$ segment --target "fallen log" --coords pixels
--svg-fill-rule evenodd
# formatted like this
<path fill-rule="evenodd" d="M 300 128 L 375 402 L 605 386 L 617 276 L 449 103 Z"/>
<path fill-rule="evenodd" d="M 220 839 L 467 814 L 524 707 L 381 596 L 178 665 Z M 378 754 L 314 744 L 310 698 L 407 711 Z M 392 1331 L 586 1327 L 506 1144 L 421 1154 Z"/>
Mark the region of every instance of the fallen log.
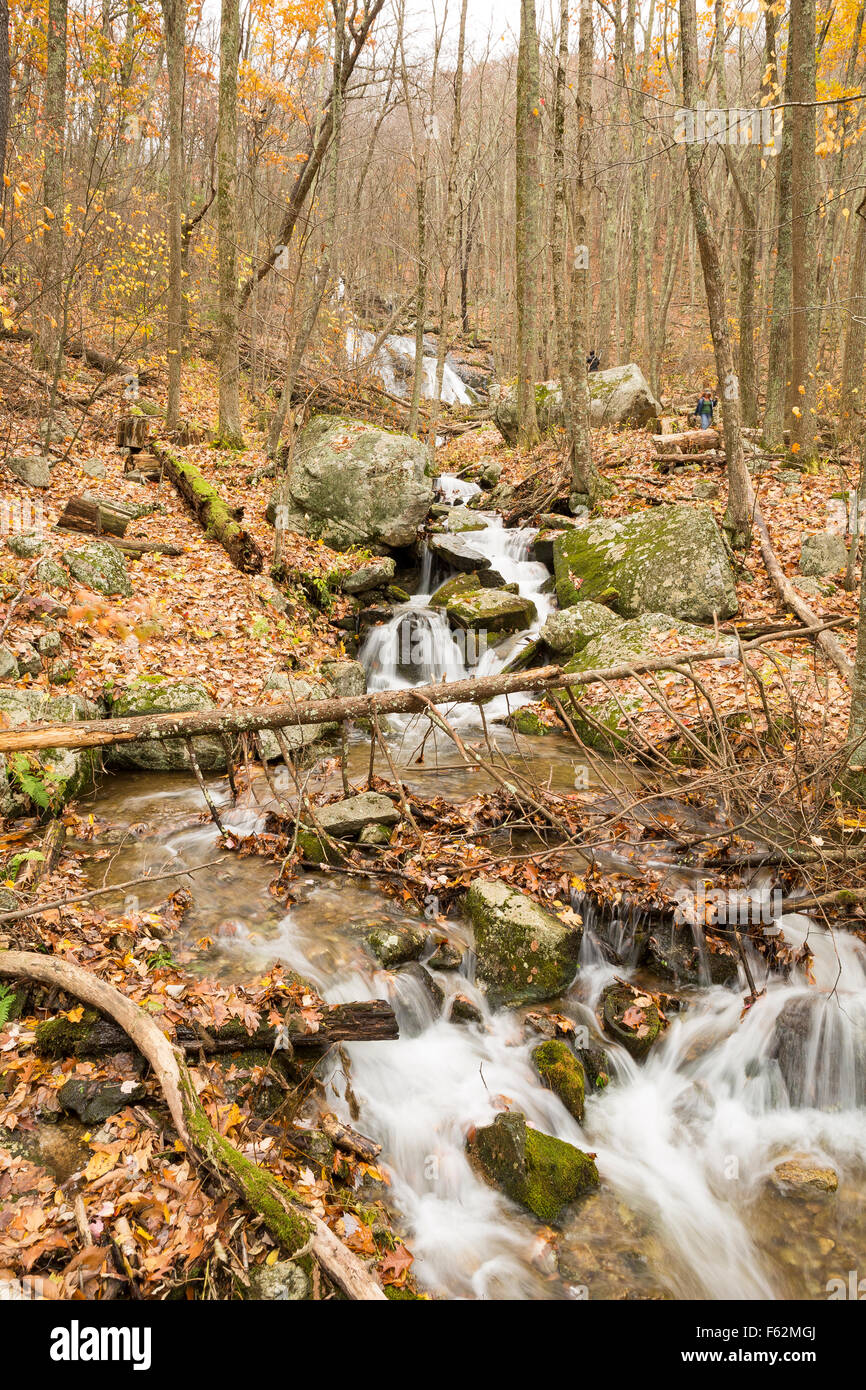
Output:
<path fill-rule="evenodd" d="M 270 1234 L 289 1257 L 311 1251 L 323 1270 L 353 1300 L 384 1300 L 383 1290 L 358 1257 L 339 1241 L 321 1219 L 295 1202 L 289 1189 L 280 1179 L 251 1161 L 215 1130 L 203 1109 L 187 1066 L 154 1020 L 113 986 L 75 964 L 36 952 L 0 951 L 0 977 L 27 979 L 59 989 L 112 1017 L 150 1064 L 163 1092 L 179 1138 L 193 1160 L 213 1174 L 222 1185 L 236 1193 L 247 1206 L 261 1216 Z"/>
<path fill-rule="evenodd" d="M 189 1054 L 223 1055 L 252 1049 L 272 1051 L 288 1042 L 293 1050 L 319 1056 L 336 1043 L 396 1040 L 399 1036 L 399 1027 L 392 1007 L 386 1000 L 377 1000 L 331 1006 L 326 1010 L 316 1032 L 309 1031 L 304 1020 L 296 1015 L 286 1016 L 282 1030 L 264 1023 L 251 1033 L 236 1018 L 207 1034 L 190 1026 L 177 1025 L 173 1042 Z M 35 1035 L 36 1048 L 40 1055 L 86 1057 L 110 1055 L 128 1049 L 129 1040 L 122 1027 L 111 1019 L 100 1015 L 72 1023 L 66 1017 L 45 1020 L 37 1025 Z"/>
<path fill-rule="evenodd" d="M 152 449 L 161 462 L 166 476 L 190 507 L 206 532 L 220 542 L 237 568 L 243 573 L 260 573 L 265 561 L 262 552 L 252 535 L 240 525 L 244 509 L 230 507 L 194 464 L 170 452 L 165 446 L 153 443 Z"/>
<path fill-rule="evenodd" d="M 122 537 L 132 518 L 129 513 L 113 508 L 110 503 L 98 502 L 81 497 L 73 497 L 67 501 L 63 512 L 58 519 L 57 526 L 63 529 L 73 530 L 90 534 Z"/>
<path fill-rule="evenodd" d="M 694 446 L 703 448 L 718 447 L 720 442 L 720 435 L 717 429 L 693 429 L 680 432 L 652 435 L 653 446 L 657 451 L 670 446 Z"/>
<path fill-rule="evenodd" d="M 675 453 L 671 454 L 657 454 L 651 460 L 653 464 L 664 465 L 663 471 L 667 471 L 672 467 L 683 466 L 701 463 L 716 463 L 724 466 L 725 461 L 724 454 L 714 451 L 704 451 L 690 454 Z"/>
<path fill-rule="evenodd" d="M 143 739 L 191 738 L 203 734 L 235 734 L 373 718 L 374 714 L 424 712 L 431 704 L 482 703 L 497 696 L 611 682 L 662 669 L 688 673 L 684 664 L 731 659 L 735 654 L 730 645 L 709 647 L 673 653 L 640 661 L 570 673 L 554 665 L 508 674 L 370 693 L 348 697 L 333 697 L 251 707 L 85 721 L 73 724 L 31 724 L 0 730 L 0 753 L 50 748 L 104 747 Z M 775 640 L 819 639 L 834 623 L 819 623 L 812 614 L 813 623 L 773 634 Z M 740 645 L 744 653 L 762 646 L 769 638 L 761 637 Z"/>

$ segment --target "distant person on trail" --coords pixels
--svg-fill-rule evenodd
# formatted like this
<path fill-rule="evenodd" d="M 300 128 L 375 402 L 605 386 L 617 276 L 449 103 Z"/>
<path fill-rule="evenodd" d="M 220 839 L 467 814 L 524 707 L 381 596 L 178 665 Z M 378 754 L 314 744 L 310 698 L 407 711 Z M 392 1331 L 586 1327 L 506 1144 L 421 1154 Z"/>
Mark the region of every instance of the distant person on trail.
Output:
<path fill-rule="evenodd" d="M 588 372 L 593 372 L 599 370 L 600 364 L 600 359 L 594 348 L 591 349 L 586 362 Z"/>
<path fill-rule="evenodd" d="M 711 397 L 705 388 L 698 400 L 694 413 L 700 427 L 705 430 L 712 426 L 714 409 L 718 404 L 718 399 L 715 395 Z"/>

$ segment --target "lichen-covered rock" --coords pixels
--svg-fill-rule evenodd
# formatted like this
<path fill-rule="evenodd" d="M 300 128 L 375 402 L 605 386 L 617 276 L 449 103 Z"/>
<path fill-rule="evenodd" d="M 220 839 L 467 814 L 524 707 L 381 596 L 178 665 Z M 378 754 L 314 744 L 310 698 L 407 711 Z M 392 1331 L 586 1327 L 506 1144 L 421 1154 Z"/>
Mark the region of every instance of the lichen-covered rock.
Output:
<path fill-rule="evenodd" d="M 572 1201 L 599 1186 L 598 1171 L 592 1158 L 571 1144 L 528 1127 L 524 1116 L 516 1111 L 498 1115 L 491 1125 L 477 1129 L 466 1145 L 470 1159 L 488 1183 L 496 1187 L 547 1224 L 555 1223 Z"/>
<path fill-rule="evenodd" d="M 44 538 L 37 532 L 29 532 L 14 534 L 6 543 L 8 549 L 17 557 L 26 559 L 35 557 L 41 553 L 44 547 Z"/>
<path fill-rule="evenodd" d="M 358 837 L 359 844 L 373 847 L 389 845 L 391 838 L 392 830 L 387 826 L 380 824 L 370 824 L 364 826 Z"/>
<path fill-rule="evenodd" d="M 191 678 L 173 679 L 162 674 L 137 677 L 126 690 L 115 697 L 112 707 L 112 717 L 118 718 L 187 712 L 202 712 L 216 708 L 215 702 L 199 680 Z M 189 771 L 191 766 L 185 741 L 178 739 L 152 739 L 142 738 L 126 744 L 116 744 L 108 751 L 107 760 L 111 766 L 162 772 Z M 227 765 L 226 747 L 218 737 L 208 735 L 196 737 L 193 741 L 195 755 L 202 772 L 225 772 Z"/>
<path fill-rule="evenodd" d="M 354 838 L 366 826 L 372 824 L 394 825 L 400 818 L 400 811 L 386 795 L 370 791 L 316 809 L 316 817 L 323 830 L 334 838 Z"/>
<path fill-rule="evenodd" d="M 465 907 L 474 927 L 478 979 L 486 985 L 489 998 L 494 1005 L 536 1002 L 554 998 L 568 988 L 576 974 L 583 928 L 578 924 L 568 925 L 523 894 L 496 880 L 478 879 L 471 885 L 465 899 Z"/>
<path fill-rule="evenodd" d="M 453 534 L 483 530 L 487 524 L 473 511 L 463 506 L 456 506 L 448 509 L 443 521 L 447 532 Z"/>
<path fill-rule="evenodd" d="M 20 481 L 26 485 L 46 490 L 50 485 L 50 473 L 48 460 L 42 456 L 9 456 L 4 461 L 9 471 Z"/>
<path fill-rule="evenodd" d="M 677 618 L 701 623 L 733 616 L 737 610 L 735 581 L 719 530 L 708 506 L 663 505 L 619 519 L 594 521 L 582 528 L 563 532 L 554 542 L 554 564 L 557 596 L 562 609 L 587 599 L 609 601 L 624 618 L 651 611 L 663 611 Z"/>
<path fill-rule="evenodd" d="M 828 532 L 808 535 L 801 544 L 799 563 L 800 572 L 806 576 L 819 578 L 837 574 L 847 563 L 847 549 L 841 536 Z"/>
<path fill-rule="evenodd" d="M 69 574 L 54 560 L 49 557 L 45 557 L 39 563 L 36 570 L 36 576 L 39 582 L 50 588 L 62 588 L 66 589 L 71 587 Z"/>
<path fill-rule="evenodd" d="M 90 749 L 79 750 L 62 748 L 40 750 L 38 754 L 24 752 L 0 756 L 0 814 L 10 818 L 24 813 L 31 805 L 39 810 L 57 812 L 67 803 L 92 788 L 98 763 L 98 754 Z M 99 711 L 96 705 L 80 696 L 72 695 L 49 696 L 41 690 L 32 686 L 29 690 L 15 689 L 0 690 L 0 713 L 11 726 L 37 722 L 66 723 L 98 718 Z"/>
<path fill-rule="evenodd" d="M 453 595 L 446 606 L 446 616 L 453 627 L 476 632 L 504 633 L 528 630 L 536 617 L 536 607 L 530 599 L 501 590 L 484 588 Z"/>
<path fill-rule="evenodd" d="M 601 1020 L 604 1031 L 623 1046 L 635 1060 L 644 1058 L 659 1036 L 661 1024 L 658 1008 L 651 997 L 635 987 L 615 982 L 605 988 L 601 997 Z"/>
<path fill-rule="evenodd" d="M 315 724 L 287 724 L 280 731 L 280 741 L 272 730 L 261 730 L 257 736 L 262 755 L 268 762 L 278 760 L 282 755 L 280 742 L 293 752 L 327 738 L 338 730 L 338 724 L 332 721 Z M 291 676 L 284 672 L 274 672 L 265 683 L 265 690 L 274 690 L 285 693 L 285 703 L 296 703 L 311 699 L 326 699 L 335 693 L 330 681 L 313 679 L 303 676 Z"/>
<path fill-rule="evenodd" d="M 4 644 L 0 644 L 0 681 L 17 680 L 20 674 L 18 664 L 10 648 Z"/>
<path fill-rule="evenodd" d="M 383 588 L 394 578 L 395 570 L 395 560 L 391 557 L 381 557 L 369 563 L 354 571 L 344 578 L 342 582 L 343 592 L 353 595 L 361 594 L 379 588 Z"/>
<path fill-rule="evenodd" d="M 552 614 L 540 629 L 539 637 L 553 652 L 573 655 L 582 650 L 590 641 L 617 626 L 621 620 L 605 606 L 589 600 L 577 602 L 570 607 Z"/>
<path fill-rule="evenodd" d="M 93 541 L 77 549 L 65 551 L 62 558 L 70 573 L 78 582 L 95 591 L 108 596 L 131 596 L 133 591 L 122 553 L 107 541 Z"/>
<path fill-rule="evenodd" d="M 565 1107 L 579 1123 L 583 1122 L 586 1080 L 583 1065 L 562 1040 L 552 1039 L 538 1045 L 532 1052 L 533 1063 L 543 1083 L 559 1097 Z"/>
<path fill-rule="evenodd" d="M 367 936 L 367 943 L 372 953 L 384 968 L 389 969 L 417 959 L 423 954 L 427 940 L 427 934 L 423 929 L 410 926 L 388 926 L 375 927 Z"/>
<path fill-rule="evenodd" d="M 675 620 L 665 613 L 647 613 L 638 618 L 616 624 L 586 644 L 564 667 L 567 672 L 577 672 L 634 663 L 663 653 L 667 655 L 712 646 L 717 642 L 723 652 L 725 639 L 717 638 L 713 631 Z M 570 715 L 581 738 L 591 746 L 606 752 L 617 752 L 635 734 L 631 720 L 645 707 L 639 697 L 620 693 L 615 697 L 601 691 L 600 687 L 588 686 L 580 690 L 576 708 L 570 708 Z"/>
<path fill-rule="evenodd" d="M 342 698 L 363 695 L 367 688 L 367 680 L 365 668 L 359 661 L 350 660 L 324 662 L 321 669 L 323 675 L 333 690 L 335 696 Z"/>
<path fill-rule="evenodd" d="M 288 514 L 284 522 L 290 530 L 318 537 L 337 550 L 355 545 L 407 546 L 413 542 L 433 500 L 432 466 L 428 446 L 413 438 L 340 416 L 315 415 L 297 440 L 293 469 L 288 485 Z M 272 521 L 282 497 L 278 488 L 267 510 Z"/>
<path fill-rule="evenodd" d="M 288 1260 L 282 1260 L 271 1265 L 263 1264 L 255 1266 L 249 1271 L 249 1297 L 254 1300 L 266 1301 L 303 1301 L 310 1297 L 310 1285 L 308 1277 L 298 1264 Z"/>
<path fill-rule="evenodd" d="M 659 416 L 662 410 L 638 364 L 631 363 L 592 373 L 588 376 L 591 423 L 595 428 L 606 424 L 623 424 L 642 425 Z M 557 380 L 536 384 L 536 411 L 540 430 L 544 433 L 564 426 L 562 393 Z M 516 443 L 518 435 L 517 408 L 517 393 L 515 385 L 500 393 L 495 412 L 495 424 L 509 445 Z"/>
<path fill-rule="evenodd" d="M 549 735 L 554 731 L 552 727 L 546 724 L 534 709 L 527 707 L 521 707 L 507 716 L 504 721 L 505 725 L 520 735 L 528 737 L 539 737 Z"/>

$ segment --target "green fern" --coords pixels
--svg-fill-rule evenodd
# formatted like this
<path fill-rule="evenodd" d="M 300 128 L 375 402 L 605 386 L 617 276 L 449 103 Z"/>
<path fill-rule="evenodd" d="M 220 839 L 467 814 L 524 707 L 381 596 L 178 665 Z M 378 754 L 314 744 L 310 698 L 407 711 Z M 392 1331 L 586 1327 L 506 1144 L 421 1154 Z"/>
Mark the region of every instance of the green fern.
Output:
<path fill-rule="evenodd" d="M 0 1028 L 9 1020 L 16 997 L 15 992 L 9 987 L 4 985 L 0 985 Z"/>

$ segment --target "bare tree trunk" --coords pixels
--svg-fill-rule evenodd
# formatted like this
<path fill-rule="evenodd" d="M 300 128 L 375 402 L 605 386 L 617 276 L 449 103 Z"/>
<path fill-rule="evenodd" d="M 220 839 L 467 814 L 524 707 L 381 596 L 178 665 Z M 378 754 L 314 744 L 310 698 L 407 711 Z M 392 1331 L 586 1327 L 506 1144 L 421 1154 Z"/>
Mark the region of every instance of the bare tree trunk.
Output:
<path fill-rule="evenodd" d="M 188 0 L 161 0 L 167 56 L 169 127 L 169 179 L 167 213 L 167 238 L 169 257 L 167 301 L 167 330 L 168 386 L 166 409 L 166 427 L 171 432 L 178 428 L 180 421 L 180 398 L 183 338 L 183 260 L 182 227 L 184 188 L 184 164 L 183 131 L 185 32 Z"/>
<path fill-rule="evenodd" d="M 218 172 L 219 350 L 219 406 L 218 443 L 229 448 L 244 448 L 240 418 L 236 249 L 237 245 L 237 87 L 239 52 L 239 0 L 222 0 L 220 32 L 220 67 L 218 133 Z"/>
<path fill-rule="evenodd" d="M 840 414 L 842 425 L 847 435 L 853 432 L 855 421 L 866 413 L 866 383 L 864 379 L 864 363 L 866 359 L 866 195 L 857 208 L 858 221 L 854 253 L 850 273 L 848 303 L 848 321 L 845 335 L 842 374 Z"/>
<path fill-rule="evenodd" d="M 581 0 L 578 70 L 577 107 L 578 122 L 577 165 L 574 205 L 574 236 L 570 285 L 570 355 L 563 391 L 571 396 L 569 443 L 571 474 L 570 505 L 574 511 L 580 505 L 593 505 L 597 499 L 599 478 L 592 459 L 590 424 L 590 403 L 587 368 L 587 333 L 590 312 L 588 226 L 589 189 L 588 185 L 593 47 L 593 34 L 591 0 Z"/>
<path fill-rule="evenodd" d="M 461 140 L 462 116 L 462 98 L 467 0 L 462 0 L 460 14 L 457 59 L 454 80 L 454 106 L 451 130 L 445 211 L 445 243 L 438 311 L 439 329 L 434 397 L 431 410 L 430 439 L 433 444 L 435 439 L 446 357 L 450 278 L 457 259 L 457 217 L 458 213 L 457 174 Z"/>
<path fill-rule="evenodd" d="M 38 318 L 38 357 L 59 375 L 62 359 L 64 235 L 64 163 L 67 61 L 67 0 L 49 0 L 46 40 L 45 141 L 43 199 L 48 227 L 44 234 L 44 241 L 41 309 Z"/>
<path fill-rule="evenodd" d="M 5 201 L 5 184 L 2 177 L 5 173 L 10 103 L 10 61 L 9 38 L 9 13 L 8 0 L 0 0 L 0 209 Z"/>
<path fill-rule="evenodd" d="M 851 683 L 852 692 L 847 742 L 848 748 L 846 773 L 843 782 L 845 790 L 862 804 L 866 795 L 866 563 L 862 563 L 861 571 L 857 646 Z M 866 429 L 861 437 L 861 481 L 866 467 Z M 853 543 L 856 548 L 857 541 L 855 536 Z"/>
<path fill-rule="evenodd" d="M 539 161 L 540 126 L 539 60 L 535 7 L 535 0 L 522 0 L 517 72 L 515 146 L 515 286 L 517 306 L 518 369 L 517 398 L 519 441 L 522 448 L 530 448 L 537 442 L 539 435 L 536 410 L 535 379 L 537 364 L 537 287 L 539 243 Z"/>
<path fill-rule="evenodd" d="M 710 211 L 704 186 L 703 162 L 707 150 L 694 143 L 685 143 L 685 152 L 692 211 L 702 265 L 719 388 L 724 399 L 722 412 L 728 477 L 728 500 L 724 523 L 734 546 L 748 547 L 751 533 L 752 492 L 742 446 L 739 386 L 727 322 L 724 279 L 721 267 L 716 236 L 711 226 Z M 695 0 L 680 0 L 680 36 L 683 79 L 683 100 L 686 108 L 694 109 L 699 88 L 697 29 Z"/>
<path fill-rule="evenodd" d="M 789 104 L 792 90 L 792 65 L 789 59 L 786 71 L 784 90 L 785 105 L 776 202 L 776 254 L 768 351 L 768 376 L 762 435 L 768 448 L 779 449 L 783 441 L 786 389 L 788 377 L 791 297 L 791 193 L 792 171 L 792 111 Z M 772 9 L 765 10 L 765 24 L 772 22 Z"/>
<path fill-rule="evenodd" d="M 816 451 L 816 354 L 815 329 L 817 321 L 817 230 L 815 133 L 816 129 L 815 108 L 816 64 L 815 31 L 816 15 L 815 0 L 791 0 L 789 63 L 793 71 L 792 83 L 793 115 L 792 138 L 792 387 L 798 398 L 793 408 L 791 447 L 805 461 L 812 459 Z"/>

